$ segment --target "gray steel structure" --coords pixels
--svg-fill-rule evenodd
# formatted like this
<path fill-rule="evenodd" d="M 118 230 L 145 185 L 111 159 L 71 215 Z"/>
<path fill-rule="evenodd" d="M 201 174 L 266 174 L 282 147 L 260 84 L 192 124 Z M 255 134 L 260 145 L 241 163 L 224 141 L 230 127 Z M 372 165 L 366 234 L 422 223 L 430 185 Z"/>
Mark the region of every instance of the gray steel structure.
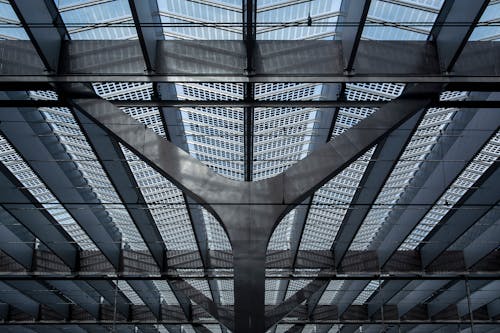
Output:
<path fill-rule="evenodd" d="M 85 251 L 4 164 L 0 164 L 0 200 L 2 220 L 0 238 L 0 305 L 1 327 L 14 332 L 70 330 L 85 332 L 156 332 L 161 324 L 171 332 L 180 332 L 187 323 L 197 332 L 207 332 L 213 323 L 224 331 L 264 333 L 280 324 L 292 325 L 287 332 L 303 332 L 308 324 L 326 332 L 338 324 L 341 332 L 368 331 L 451 331 L 464 330 L 492 332 L 500 328 L 500 259 L 498 232 L 499 169 L 496 159 L 444 216 L 413 252 L 399 248 L 432 208 L 440 205 L 440 198 L 498 132 L 500 125 L 497 94 L 500 72 L 500 46 L 497 41 L 471 42 L 467 41 L 489 2 L 445 1 L 427 42 L 361 41 L 371 1 L 342 1 L 341 12 L 348 25 L 340 23 L 341 41 L 256 41 L 257 1 L 243 1 L 243 41 L 162 41 L 157 28 L 161 24 L 156 1 L 129 0 L 139 41 L 72 41 L 54 1 L 10 0 L 12 6 L 31 41 L 0 41 L 0 87 L 7 87 L 0 101 L 0 132 L 98 248 Z M 369 106 L 378 109 L 352 128 L 321 145 L 279 175 L 252 182 L 254 107 L 312 107 L 333 108 Z M 435 165 L 423 171 L 415 183 L 420 185 L 402 197 L 369 250 L 351 250 L 355 237 L 429 107 L 476 107 L 459 129 L 447 128 L 452 138 Z M 245 182 L 224 178 L 187 153 L 183 142 L 174 136 L 176 107 L 190 106 L 244 107 Z M 267 251 L 268 243 L 281 220 L 296 206 L 312 206 L 312 195 L 374 146 L 373 156 L 354 195 L 330 251 L 307 251 L 298 249 L 309 210 L 295 220 L 292 248 L 288 251 Z M 52 135 L 37 107 L 68 106 L 146 245 L 144 252 L 125 249 L 117 232 L 106 223 L 105 205 L 93 196 L 72 158 Z M 120 146 L 125 147 L 183 191 L 201 258 L 195 253 L 168 249 Z M 254 84 L 267 82 L 407 82 L 400 97 L 387 101 L 256 101 Z M 243 101 L 176 101 L 169 91 L 173 82 L 244 82 Z M 90 83 L 117 82 L 157 82 L 156 95 L 166 97 L 155 101 L 108 101 L 97 95 Z M 120 106 L 162 106 L 163 121 L 170 134 L 167 140 L 120 110 Z M 222 226 L 232 246 L 232 253 L 208 249 L 200 206 L 210 212 Z M 287 280 L 308 279 L 306 286 L 288 297 L 281 295 L 281 304 L 265 306 L 266 279 Z M 449 102 L 439 100 L 442 92 L 458 88 L 483 92 L 481 100 Z M 224 305 L 215 300 L 220 291 L 215 280 L 234 280 L 234 305 Z M 30 101 L 22 91 L 35 87 L 53 90 L 59 95 L 56 101 Z M 332 280 L 347 281 L 330 306 L 318 302 Z M 179 305 L 167 305 L 152 281 L 166 281 Z M 379 280 L 379 289 L 371 295 L 369 304 L 354 304 L 372 280 Z M 126 281 L 144 304 L 129 304 L 128 296 L 118 288 L 118 281 Z M 192 286 L 187 280 L 209 280 L 211 298 Z M 452 248 L 471 229 L 475 238 L 460 249 Z"/>

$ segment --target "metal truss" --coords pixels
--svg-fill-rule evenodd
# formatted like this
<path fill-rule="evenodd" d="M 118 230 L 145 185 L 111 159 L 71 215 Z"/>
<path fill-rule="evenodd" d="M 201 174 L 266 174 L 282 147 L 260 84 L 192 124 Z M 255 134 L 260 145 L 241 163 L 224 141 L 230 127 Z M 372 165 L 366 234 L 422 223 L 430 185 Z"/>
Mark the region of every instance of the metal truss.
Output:
<path fill-rule="evenodd" d="M 497 325 L 500 311 L 497 293 L 488 293 L 488 288 L 499 288 L 498 241 L 489 234 L 497 228 L 493 225 L 477 239 L 488 243 L 471 244 L 461 251 L 449 251 L 450 245 L 498 205 L 499 170 L 494 163 L 442 220 L 455 229 L 439 226 L 416 251 L 398 251 L 399 247 L 458 175 L 499 128 L 496 110 L 480 108 L 466 124 L 466 128 L 481 128 L 481 134 L 472 138 L 458 138 L 447 149 L 444 160 L 464 159 L 464 164 L 448 168 L 445 178 L 439 166 L 430 171 L 419 190 L 401 199 L 400 205 L 424 207 L 418 214 L 406 209 L 390 218 L 405 221 L 378 235 L 381 245 L 371 251 L 348 251 L 353 239 L 371 206 L 347 213 L 332 250 L 322 253 L 298 251 L 300 235 L 307 213 L 295 221 L 295 246 L 288 252 L 266 253 L 267 244 L 276 225 L 291 209 L 303 203 L 309 205 L 312 194 L 374 145 L 377 161 L 371 162 L 351 205 L 355 206 L 374 201 L 427 108 L 432 106 L 453 107 L 453 103 L 439 102 L 439 94 L 456 83 L 470 91 L 485 84 L 497 85 L 500 72 L 499 42 L 471 42 L 467 40 L 489 2 L 446 1 L 431 34 L 433 40 L 421 42 L 381 42 L 360 40 L 371 0 L 354 7 L 353 1 L 343 0 L 340 16 L 358 23 L 339 30 L 340 41 L 256 41 L 256 0 L 243 2 L 243 41 L 165 41 L 156 26 L 160 21 L 156 1 L 129 1 L 138 34 L 139 41 L 71 41 L 53 1 L 36 1 L 11 0 L 12 5 L 31 41 L 0 41 L 0 82 L 20 88 L 46 83 L 62 97 L 60 101 L 27 101 L 11 96 L 2 106 L 0 131 L 59 200 L 100 250 L 94 253 L 82 250 L 4 165 L 0 165 L 0 199 L 4 217 L 19 222 L 21 229 L 1 227 L 1 288 L 15 292 L 0 295 L 1 325 L 74 326 L 92 331 L 95 325 L 140 326 L 141 331 L 155 330 L 153 325 L 166 325 L 174 331 L 182 324 L 192 324 L 197 332 L 206 332 L 205 324 L 217 324 L 237 333 L 262 333 L 281 322 L 296 325 L 289 331 L 300 332 L 306 324 L 321 324 L 325 330 L 335 324 L 346 325 L 341 331 L 353 331 L 362 324 L 371 329 L 388 326 L 420 327 L 446 325 Z M 343 101 L 297 102 L 255 102 L 252 84 L 258 82 L 409 82 L 401 96 L 391 102 L 357 103 L 380 109 L 334 140 L 318 146 L 311 154 L 281 174 L 259 182 L 252 182 L 253 108 L 294 106 L 333 108 L 355 104 Z M 159 136 L 119 110 L 120 106 L 141 106 L 165 107 L 229 105 L 245 107 L 245 182 L 232 181 L 217 174 L 171 142 Z M 71 170 L 71 159 L 60 145 L 43 139 L 43 127 L 31 126 L 28 121 L 43 120 L 35 109 L 23 112 L 15 107 L 69 106 L 147 246 L 149 254 L 125 250 L 99 214 L 101 202 L 91 200 Z M 117 143 L 121 143 L 186 193 L 188 206 L 202 205 L 220 221 L 232 244 L 232 254 L 210 251 L 203 245 L 204 231 L 194 209 L 189 210 L 202 258 L 201 266 L 193 263 L 191 253 L 174 253 L 165 246 L 144 200 Z M 232 102 L 182 102 L 172 99 L 143 102 L 125 101 L 111 102 L 98 97 L 87 82 L 158 82 L 157 96 L 169 90 L 164 82 L 245 82 L 245 100 Z M 202 279 L 234 279 L 235 306 L 220 306 L 187 283 L 180 269 L 203 269 Z M 306 278 L 312 281 L 280 304 L 270 308 L 264 305 L 265 280 L 271 278 L 288 280 Z M 328 280 L 349 280 L 348 287 L 340 291 L 338 305 L 318 305 Z M 151 281 L 167 280 L 180 306 L 165 305 Z M 143 300 L 144 305 L 127 304 L 127 297 L 110 283 L 125 279 Z M 371 280 L 384 280 L 366 305 L 353 305 L 354 300 Z M 454 106 L 496 108 L 498 101 L 462 101 Z M 33 292 L 34 288 L 56 288 L 43 297 Z M 28 231 L 44 245 L 35 250 L 33 237 L 26 237 Z M 320 269 L 320 273 L 305 275 L 301 269 Z M 48 26 L 37 30 L 32 24 L 51 22 Z M 42 160 L 58 160 L 50 169 Z M 78 304 L 60 304 L 68 296 Z M 270 275 L 266 269 L 279 269 L 279 275 Z M 216 268 L 232 270 L 223 277 Z M 211 282 L 212 297 L 219 293 Z M 165 127 L 174 125 L 164 116 Z M 443 309 L 442 301 L 453 304 Z M 203 319 L 208 313 L 214 320 Z M 452 27 L 449 22 L 462 22 Z"/>

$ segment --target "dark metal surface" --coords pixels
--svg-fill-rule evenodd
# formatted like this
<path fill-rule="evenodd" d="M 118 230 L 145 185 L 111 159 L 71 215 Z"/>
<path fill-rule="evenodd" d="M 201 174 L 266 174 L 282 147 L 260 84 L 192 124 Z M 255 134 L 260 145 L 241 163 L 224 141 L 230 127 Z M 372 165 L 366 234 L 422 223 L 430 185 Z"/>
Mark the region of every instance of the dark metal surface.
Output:
<path fill-rule="evenodd" d="M 57 74 L 45 74 L 43 64 L 37 64 L 38 55 L 27 41 L 0 41 L 0 62 L 9 66 L 0 66 L 0 82 L 24 83 L 71 82 L 256 82 L 310 82 L 314 83 L 335 82 L 377 82 L 496 83 L 500 75 L 499 42 L 469 42 L 453 68 L 453 73 L 442 73 L 435 45 L 426 41 L 360 41 L 355 62 L 356 74 L 347 76 L 344 72 L 341 41 L 257 41 L 254 58 L 254 75 L 244 75 L 246 53 L 243 41 L 158 41 L 157 71 L 150 73 L 144 72 L 145 65 L 139 41 L 75 41 L 65 41 L 60 55 L 64 62 Z"/>
<path fill-rule="evenodd" d="M 443 70 L 447 72 L 452 71 L 454 66 L 457 61 L 469 38 L 490 1 L 488 0 L 478 0 L 473 2 L 466 0 L 448 0 L 443 4 L 443 8 L 435 22 L 439 27 L 432 30 L 431 35 L 437 46 L 437 50 Z"/>

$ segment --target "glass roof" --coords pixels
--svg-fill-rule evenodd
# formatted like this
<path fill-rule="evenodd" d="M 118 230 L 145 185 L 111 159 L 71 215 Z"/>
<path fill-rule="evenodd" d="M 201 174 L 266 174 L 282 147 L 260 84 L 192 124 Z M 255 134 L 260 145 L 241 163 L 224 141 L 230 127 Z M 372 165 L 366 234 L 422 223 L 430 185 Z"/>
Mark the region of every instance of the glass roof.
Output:
<path fill-rule="evenodd" d="M 375 108 L 338 108 L 327 124 L 324 109 L 308 107 L 296 108 L 259 107 L 253 110 L 253 180 L 257 181 L 275 176 L 312 152 L 317 144 L 328 141 L 325 133 L 331 129 L 331 140 L 378 110 Z M 155 107 L 129 107 L 120 109 L 161 136 L 169 137 L 168 126 L 181 128 L 178 141 L 185 144 L 187 152 L 224 177 L 241 181 L 245 179 L 244 109 L 240 107 L 181 107 L 176 122 L 167 124 L 162 109 Z M 231 245 L 222 226 L 207 210 L 201 208 L 201 221 L 193 221 L 190 210 L 181 191 L 127 148 L 119 146 L 144 198 L 168 250 L 195 252 L 196 261 L 202 260 L 193 223 L 200 222 L 206 230 L 208 250 L 231 251 Z M 303 224 L 298 250 L 330 250 L 374 152 L 374 146 L 313 194 L 311 207 L 305 215 L 299 206 L 286 215 L 276 228 L 269 242 L 268 251 L 291 251 L 292 234 Z M 459 110 L 455 108 L 431 108 L 426 111 L 424 117 L 385 183 L 351 245 L 350 250 L 374 249 L 385 230 L 390 215 L 399 200 L 410 187 L 422 166 L 439 147 L 440 138 Z M 66 108 L 39 108 L 54 135 L 75 162 L 76 168 L 103 206 L 111 224 L 129 249 L 147 252 L 147 247 L 70 110 Z M 242 2 L 238 0 L 158 0 L 162 38 L 197 40 L 242 40 Z M 340 13 L 341 0 L 258 0 L 256 38 L 262 40 L 338 39 L 336 28 Z M 128 0 L 57 0 L 56 4 L 72 40 L 121 40 L 138 38 Z M 445 0 L 372 0 L 362 35 L 364 40 L 426 40 Z M 500 137 L 498 133 L 482 149 L 431 209 L 398 249 L 411 251 L 419 246 L 487 168 L 499 160 Z M 93 250 L 98 248 L 69 213 L 4 137 L 0 136 L 0 160 L 15 176 L 82 249 Z M 253 85 L 255 100 L 260 101 L 306 101 L 335 100 L 338 96 L 325 85 L 316 83 L 258 83 Z M 177 100 L 212 101 L 244 100 L 244 83 L 178 83 L 173 86 Z M 92 84 L 94 89 L 102 98 L 109 100 L 152 100 L 158 96 L 158 87 L 150 83 L 109 82 Z M 346 101 L 389 101 L 399 96 L 406 86 L 398 83 L 347 83 L 343 90 Z M 500 40 L 500 1 L 491 0 L 469 40 Z M 265 287 L 265 305 L 277 305 L 308 284 L 310 279 L 286 281 L 268 278 Z M 210 299 L 218 294 L 209 289 L 215 285 L 222 305 L 234 305 L 234 285 L 232 280 L 220 279 L 212 283 L 200 278 L 186 281 Z M 29 39 L 8 1 L 0 0 L 0 39 Z M 345 281 L 331 281 L 319 300 L 320 305 L 334 304 L 346 286 Z M 167 281 L 154 281 L 155 286 L 166 304 L 179 305 Z M 380 286 L 374 279 L 361 291 L 353 304 L 364 305 Z M 143 300 L 127 282 L 120 281 L 118 287 L 132 304 L 145 304 Z M 469 92 L 447 92 L 441 95 L 441 100 L 463 100 L 469 97 Z M 30 97 L 36 99 L 55 99 L 55 93 L 47 91 L 32 91 Z M 220 325 L 206 325 L 211 332 L 221 332 Z M 275 332 L 284 332 L 291 326 L 279 324 Z M 193 332 L 193 326 L 184 325 L 183 332 Z M 304 332 L 315 331 L 314 326 L 306 325 Z M 468 244 L 463 238 L 459 244 Z"/>
<path fill-rule="evenodd" d="M 365 27 L 363 31 L 362 38 L 373 40 L 426 40 L 444 2 L 444 0 L 375 0 L 371 2 Z"/>
<path fill-rule="evenodd" d="M 0 1 L 0 40 L 25 40 L 29 39 L 24 29 L 20 24 L 19 20 L 11 5 L 10 5 L 8 1 Z"/>

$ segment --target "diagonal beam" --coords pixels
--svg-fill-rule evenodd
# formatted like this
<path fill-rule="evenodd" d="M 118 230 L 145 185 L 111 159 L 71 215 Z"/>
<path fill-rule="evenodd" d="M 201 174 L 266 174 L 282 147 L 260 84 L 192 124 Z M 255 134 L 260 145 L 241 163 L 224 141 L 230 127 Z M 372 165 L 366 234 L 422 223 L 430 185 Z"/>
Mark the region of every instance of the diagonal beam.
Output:
<path fill-rule="evenodd" d="M 4 280 L 3 283 L 15 289 L 19 293 L 28 297 L 41 305 L 43 304 L 49 307 L 64 317 L 69 319 L 70 313 L 70 307 L 66 300 L 47 288 L 48 287 L 40 282 L 34 281 L 12 281 Z"/>
<path fill-rule="evenodd" d="M 481 148 L 497 130 L 498 124 L 497 114 L 495 110 L 480 109 L 475 112 L 473 117 L 463 128 L 464 133 L 472 132 L 475 135 L 465 135 L 457 138 L 453 144 L 447 151 L 442 158 L 443 161 L 465 161 L 462 163 L 448 163 L 442 167 L 436 166 L 417 192 L 412 198 L 400 200 L 399 204 L 404 204 L 409 206 L 416 205 L 423 205 L 426 207 L 430 207 L 432 203 L 437 201 L 462 171 L 465 166 L 470 162 Z M 391 230 L 386 234 L 377 250 L 379 260 L 381 267 L 385 264 L 426 214 L 429 208 L 424 209 L 414 210 L 407 209 L 398 214 L 391 217 L 405 223 L 396 223 L 389 221 L 385 223 L 392 226 Z"/>
<path fill-rule="evenodd" d="M 92 191 L 86 186 L 86 180 L 76 171 L 78 170 L 71 157 L 59 141 L 54 139 L 55 134 L 37 109 L 30 109 L 21 111 L 12 107 L 0 112 L 0 130 L 6 138 L 19 153 L 30 167 L 40 178 L 67 210 L 74 219 L 94 242 L 107 258 L 115 267 L 119 267 L 120 253 L 120 236 L 111 230 L 107 216 L 99 200 L 92 195 Z M 88 204 L 93 204 L 92 208 Z"/>
<path fill-rule="evenodd" d="M 146 202 L 117 142 L 113 140 L 99 127 L 78 110 L 73 110 L 73 114 L 88 141 L 122 202 L 127 203 L 125 206 L 133 221 L 161 272 L 165 271 L 166 253 L 166 247 L 154 220 L 149 210 L 144 209 Z"/>
<path fill-rule="evenodd" d="M 438 95 L 442 88 L 440 85 L 432 84 L 424 85 L 417 84 L 408 86 L 400 97 L 380 109 L 371 116 L 365 119 L 349 130 L 338 136 L 333 140 L 313 152 L 306 158 L 296 163 L 279 176 L 283 179 L 284 189 L 284 200 L 286 204 L 297 204 L 331 179 L 341 170 L 351 163 L 363 153 L 419 111 L 427 107 Z"/>
<path fill-rule="evenodd" d="M 478 22 L 490 0 L 479 0 L 475 1 L 461 0 L 446 0 L 431 32 L 432 39 L 435 41 L 442 68 L 446 72 L 450 72 L 453 68 Z"/>
<path fill-rule="evenodd" d="M 492 302 L 493 302 L 500 297 L 500 280 L 495 280 L 497 281 L 492 281 L 478 289 L 470 294 L 470 311 L 474 311 L 479 308 Z M 469 301 L 466 296 L 465 298 L 458 302 L 457 305 L 458 315 L 463 316 L 469 313 Z"/>
<path fill-rule="evenodd" d="M 178 290 L 189 297 L 192 301 L 199 305 L 220 323 L 228 329 L 232 331 L 234 330 L 234 324 L 230 312 L 222 307 L 218 306 L 211 300 L 202 293 L 188 283 L 183 280 L 172 281 L 173 286 Z"/>
<path fill-rule="evenodd" d="M 79 248 L 73 244 L 73 241 L 56 221 L 50 215 L 24 187 L 10 171 L 2 164 L 0 164 L 0 200 L 4 209 L 23 225 L 57 256 L 69 267 L 74 270 L 78 267 L 79 253 Z"/>
<path fill-rule="evenodd" d="M 440 222 L 438 229 L 433 232 L 422 247 L 420 251 L 423 266 L 427 267 L 465 232 L 500 201 L 500 192 L 497 187 L 500 182 L 500 170 L 495 162 L 480 178 L 452 209 Z"/>
<path fill-rule="evenodd" d="M 93 295 L 89 290 L 92 288 L 82 281 L 57 281 L 53 280 L 48 282 L 48 284 L 62 293 L 68 298 L 90 314 L 97 319 L 99 318 L 99 299 L 97 295 Z"/>
<path fill-rule="evenodd" d="M 9 0 L 12 6 L 31 41 L 37 51 L 47 70 L 51 72 L 57 72 L 59 67 L 59 60 L 63 41 L 68 34 L 58 10 L 53 0 L 43 0 L 39 1 L 23 0 Z"/>
<path fill-rule="evenodd" d="M 404 151 L 406 146 L 419 124 L 425 112 L 420 111 L 408 120 L 379 144 L 378 144 L 372 157 L 374 161 L 370 162 L 360 182 L 359 187 L 352 199 L 350 207 L 356 209 L 348 209 L 332 247 L 337 267 L 340 267 L 343 259 L 363 222 L 371 209 L 370 203 L 375 201 L 390 174 L 398 162 L 399 158 Z"/>
<path fill-rule="evenodd" d="M 33 267 L 34 247 L 35 240 L 33 236 L 28 237 L 31 239 L 21 239 L 19 235 L 14 232 L 11 228 L 17 224 L 17 220 L 1 207 L 0 208 L 0 250 L 22 265 L 26 270 L 31 271 Z"/>
<path fill-rule="evenodd" d="M 449 286 L 445 290 L 435 297 L 432 301 L 427 304 L 427 308 L 429 316 L 432 317 L 438 314 L 449 306 L 457 304 L 461 300 L 467 297 L 467 295 L 465 283 L 469 283 L 470 292 L 474 292 L 487 285 L 490 281 L 459 281 Z"/>
<path fill-rule="evenodd" d="M 497 237 L 500 233 L 500 210 L 498 206 L 492 208 L 485 218 L 491 221 L 491 225 L 471 242 L 468 246 L 464 248 L 463 253 L 465 264 L 469 267 L 478 262 L 496 249 L 500 247 L 500 239 Z M 478 223 L 485 224 L 490 224 L 483 219 Z"/>
<path fill-rule="evenodd" d="M 339 16 L 336 31 L 340 37 L 342 44 L 345 70 L 348 74 L 353 71 L 353 67 L 355 62 L 356 54 L 359 44 L 370 6 L 372 0 L 343 0 L 340 9 L 341 14 Z"/>
<path fill-rule="evenodd" d="M 178 187 L 185 191 L 197 201 L 203 203 L 207 202 L 207 198 L 201 199 L 200 195 L 211 189 L 218 187 L 220 183 L 227 184 L 227 180 L 214 172 L 174 144 L 169 142 L 117 108 L 111 103 L 98 97 L 93 90 L 86 86 L 77 84 L 58 87 L 66 98 L 73 97 L 69 102 L 75 109 L 80 111 L 142 158 L 171 181 Z M 83 95 L 88 98 L 76 98 Z"/>
<path fill-rule="evenodd" d="M 39 314 L 39 304 L 35 301 L 29 297 L 19 292 L 14 288 L 10 286 L 4 282 L 0 281 L 0 302 L 8 304 L 15 307 L 24 312 L 30 315 L 35 318 L 37 318 Z"/>
<path fill-rule="evenodd" d="M 157 41 L 163 39 L 163 29 L 161 25 L 161 20 L 159 14 L 158 4 L 156 0 L 128 0 L 134 21 L 146 65 L 146 69 L 149 71 L 154 71 L 157 65 Z"/>
<path fill-rule="evenodd" d="M 266 322 L 265 326 L 266 330 L 273 326 L 290 313 L 301 304 L 312 296 L 316 293 L 322 288 L 328 285 L 328 281 L 324 280 L 314 280 L 279 305 L 274 307 L 266 312 Z"/>
<path fill-rule="evenodd" d="M 100 296 L 110 304 L 114 305 L 116 300 L 116 306 L 117 312 L 124 316 L 126 318 L 128 318 L 130 314 L 129 303 L 130 302 L 124 294 L 119 290 L 114 291 L 117 288 L 115 284 L 108 281 L 88 281 L 78 285 L 78 289 L 84 290 L 87 294 L 92 295 L 92 289 L 96 291 Z M 55 284 L 56 286 L 62 288 L 63 286 Z M 51 281 L 52 284 L 56 281 Z"/>

